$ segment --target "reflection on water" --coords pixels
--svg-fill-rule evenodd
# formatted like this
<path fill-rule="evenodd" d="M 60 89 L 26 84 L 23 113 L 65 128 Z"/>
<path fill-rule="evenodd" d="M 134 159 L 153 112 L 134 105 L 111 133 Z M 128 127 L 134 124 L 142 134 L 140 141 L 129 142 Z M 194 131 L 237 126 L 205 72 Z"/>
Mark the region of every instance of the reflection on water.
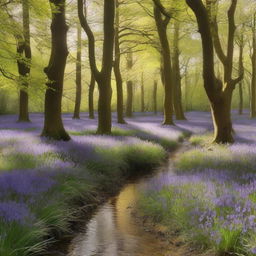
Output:
<path fill-rule="evenodd" d="M 138 195 L 140 189 L 149 183 L 150 179 L 145 179 L 136 184 L 130 184 L 125 187 L 118 196 L 113 198 L 98 209 L 94 216 L 92 218 L 87 224 L 85 233 L 79 234 L 72 242 L 68 256 L 147 256 L 163 256 L 176 255 L 167 248 L 168 247 L 166 241 L 162 242 L 153 235 L 144 230 L 141 224 L 136 223 L 136 219 L 131 215 L 131 211 L 134 209 Z"/>

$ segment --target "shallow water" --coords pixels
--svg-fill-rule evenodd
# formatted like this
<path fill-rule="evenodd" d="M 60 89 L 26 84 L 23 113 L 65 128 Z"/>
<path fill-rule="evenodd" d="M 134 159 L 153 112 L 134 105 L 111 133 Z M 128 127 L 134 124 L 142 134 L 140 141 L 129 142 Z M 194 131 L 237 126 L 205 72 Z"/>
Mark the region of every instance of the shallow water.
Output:
<path fill-rule="evenodd" d="M 161 174 L 171 169 L 167 167 L 166 168 L 162 168 L 151 177 L 146 177 L 137 182 L 126 185 L 116 197 L 111 198 L 108 202 L 101 206 L 100 206 L 91 219 L 87 224 L 85 228 L 85 232 L 77 235 L 70 245 L 68 256 L 172 256 L 177 255 L 176 252 L 168 241 L 159 239 L 156 234 L 152 234 L 146 230 L 138 219 L 134 217 L 132 213 L 136 208 L 136 203 L 141 190 L 148 186 L 157 185 L 157 183 L 161 181 Z"/>

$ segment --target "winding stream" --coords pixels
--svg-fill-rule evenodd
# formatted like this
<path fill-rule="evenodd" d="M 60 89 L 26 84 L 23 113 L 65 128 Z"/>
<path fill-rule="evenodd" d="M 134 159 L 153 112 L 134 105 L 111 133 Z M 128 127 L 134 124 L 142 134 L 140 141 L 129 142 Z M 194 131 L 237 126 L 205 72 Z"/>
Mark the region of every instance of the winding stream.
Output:
<path fill-rule="evenodd" d="M 141 190 L 148 186 L 155 185 L 161 181 L 161 175 L 172 170 L 170 160 L 169 164 L 159 169 L 150 176 L 141 178 L 140 180 L 126 185 L 117 196 L 112 198 L 103 205 L 99 207 L 91 219 L 86 225 L 84 232 L 77 235 L 73 240 L 69 248 L 68 256 L 166 256 L 187 255 L 185 254 L 180 254 L 174 244 L 160 238 L 155 234 L 148 232 L 140 221 L 134 217 L 132 213 L 135 208 L 136 210 L 136 203 Z"/>

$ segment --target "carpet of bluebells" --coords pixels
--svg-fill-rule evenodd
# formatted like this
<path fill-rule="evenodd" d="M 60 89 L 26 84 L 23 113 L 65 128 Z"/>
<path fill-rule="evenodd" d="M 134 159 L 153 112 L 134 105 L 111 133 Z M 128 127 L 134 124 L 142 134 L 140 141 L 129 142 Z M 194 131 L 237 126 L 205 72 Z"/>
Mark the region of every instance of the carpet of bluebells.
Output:
<path fill-rule="evenodd" d="M 170 167 L 168 171 L 162 174 L 156 179 L 152 179 L 147 188 L 143 191 L 143 195 L 140 203 L 143 214 L 150 216 L 156 221 L 166 225 L 172 231 L 177 230 L 185 240 L 189 241 L 205 250 L 208 249 L 214 255 L 256 255 L 256 128 L 256 120 L 249 120 L 248 115 L 239 118 L 234 115 L 234 124 L 236 143 L 230 146 L 226 145 L 219 146 L 215 145 L 205 144 L 206 139 L 197 142 L 194 147 L 178 156 Z M 191 141 L 197 141 L 192 136 Z"/>
<path fill-rule="evenodd" d="M 127 125 L 114 125 L 113 131 L 116 136 L 101 136 L 94 134 L 97 125 L 96 120 L 89 120 L 86 114 L 83 114 L 80 120 L 73 120 L 71 115 L 64 115 L 63 118 L 66 130 L 71 134 L 72 140 L 68 142 L 55 142 L 39 137 L 43 124 L 43 114 L 31 114 L 31 123 L 17 123 L 14 115 L 0 116 L 0 255 L 9 256 L 15 256 L 36 255 L 42 252 L 51 243 L 62 234 L 69 231 L 71 221 L 76 219 L 78 206 L 86 210 L 86 204 L 95 201 L 99 191 L 109 190 L 121 182 L 124 177 L 128 176 L 130 170 L 146 169 L 152 166 L 160 164 L 166 156 L 166 152 L 162 146 L 169 147 L 175 146 L 182 137 L 190 133 L 202 133 L 211 128 L 208 114 L 189 113 L 187 121 L 179 121 L 175 127 L 161 127 L 162 116 L 137 116 L 129 120 Z"/>

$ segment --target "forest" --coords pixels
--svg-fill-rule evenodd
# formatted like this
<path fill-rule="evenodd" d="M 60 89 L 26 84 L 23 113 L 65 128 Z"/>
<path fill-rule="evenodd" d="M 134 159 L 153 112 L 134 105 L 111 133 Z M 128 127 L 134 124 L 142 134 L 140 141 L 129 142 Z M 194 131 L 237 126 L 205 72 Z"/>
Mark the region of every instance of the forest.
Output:
<path fill-rule="evenodd" d="M 256 0 L 28 0 L 0 0 L 0 256 L 225 256 L 256 256 Z"/>

